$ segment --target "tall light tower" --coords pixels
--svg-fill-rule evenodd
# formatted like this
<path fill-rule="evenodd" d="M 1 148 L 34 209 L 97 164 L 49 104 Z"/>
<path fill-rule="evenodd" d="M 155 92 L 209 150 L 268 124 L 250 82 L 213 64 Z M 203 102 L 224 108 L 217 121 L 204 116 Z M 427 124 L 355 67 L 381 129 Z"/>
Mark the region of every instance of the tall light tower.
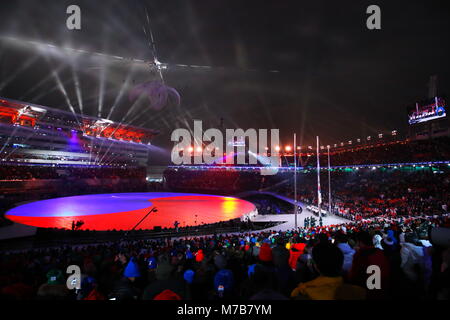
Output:
<path fill-rule="evenodd" d="M 320 157 L 319 148 L 319 138 L 317 135 L 316 139 L 317 147 L 317 180 L 318 190 L 317 188 L 318 196 L 318 207 L 319 219 L 321 216 L 321 203 L 322 201 L 321 196 L 320 177 L 320 164 L 319 155 Z"/>
<path fill-rule="evenodd" d="M 331 201 L 331 174 L 330 157 L 330 145 L 327 145 L 328 157 L 328 184 L 329 190 L 328 192 L 329 196 L 328 203 L 328 209 L 330 215 L 331 213 L 331 208 L 332 210 Z"/>
<path fill-rule="evenodd" d="M 296 230 L 298 226 L 297 219 L 298 208 L 297 197 L 297 168 L 296 149 L 296 133 L 294 133 L 294 142 L 293 146 L 294 154 L 294 202 L 295 224 L 295 228 Z"/>

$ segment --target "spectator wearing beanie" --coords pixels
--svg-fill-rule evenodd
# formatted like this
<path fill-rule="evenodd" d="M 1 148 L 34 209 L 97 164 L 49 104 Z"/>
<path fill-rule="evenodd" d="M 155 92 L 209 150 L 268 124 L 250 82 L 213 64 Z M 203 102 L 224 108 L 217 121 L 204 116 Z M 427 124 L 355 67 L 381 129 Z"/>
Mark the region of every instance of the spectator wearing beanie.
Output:
<path fill-rule="evenodd" d="M 165 290 L 156 296 L 155 297 L 153 300 L 167 300 L 165 301 L 172 300 L 182 300 L 180 296 L 174 292 L 168 289 Z"/>
<path fill-rule="evenodd" d="M 134 283 L 141 275 L 138 266 L 134 257 L 132 257 L 128 263 L 123 273 L 123 277 L 118 281 L 117 281 L 111 294 L 110 294 L 109 298 L 114 298 L 117 300 L 137 300 L 141 292 L 135 287 Z"/>
<path fill-rule="evenodd" d="M 196 262 L 202 262 L 204 258 L 204 254 L 202 249 L 199 249 L 195 254 L 195 258 Z"/>
<path fill-rule="evenodd" d="M 264 242 L 260 248 L 259 253 L 259 260 L 263 262 L 271 262 L 272 260 L 272 250 L 270 247 L 268 243 Z"/>
<path fill-rule="evenodd" d="M 136 278 L 140 277 L 141 275 L 139 268 L 134 257 L 132 257 L 126 267 L 124 271 L 124 276 L 133 282 L 137 279 Z"/>
<path fill-rule="evenodd" d="M 50 300 L 63 300 L 69 298 L 70 292 L 65 283 L 63 274 L 61 270 L 55 269 L 51 269 L 47 274 L 47 282 L 39 287 L 37 294 L 39 299 Z"/>
<path fill-rule="evenodd" d="M 193 270 L 189 269 L 185 271 L 183 275 L 184 280 L 189 284 L 192 284 L 194 280 L 195 274 L 195 272 Z"/>
<path fill-rule="evenodd" d="M 214 286 L 215 290 L 218 295 L 223 294 L 224 297 L 230 296 L 232 293 L 233 288 L 234 284 L 234 278 L 233 273 L 231 270 L 227 269 L 222 269 L 218 271 L 214 277 Z M 223 292 L 221 292 L 220 288 L 223 288 Z"/>

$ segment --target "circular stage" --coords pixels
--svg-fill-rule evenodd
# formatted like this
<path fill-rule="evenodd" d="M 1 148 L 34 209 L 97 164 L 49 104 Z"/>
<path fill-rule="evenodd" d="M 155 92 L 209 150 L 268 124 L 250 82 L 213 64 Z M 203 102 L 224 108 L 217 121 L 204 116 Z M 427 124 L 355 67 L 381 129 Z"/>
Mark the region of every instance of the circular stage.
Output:
<path fill-rule="evenodd" d="M 158 211 L 150 213 L 136 229 L 152 229 L 156 226 L 173 228 L 175 220 L 179 222 L 179 227 L 199 225 L 203 223 L 207 224 L 239 218 L 256 214 L 256 207 L 251 203 L 237 198 L 199 194 L 171 193 L 161 193 L 127 193 L 88 195 L 59 198 L 39 201 L 21 205 L 10 210 L 5 214 L 6 218 L 18 223 L 39 227 L 72 229 L 72 222 L 83 221 L 81 230 L 131 230 L 154 206 Z"/>

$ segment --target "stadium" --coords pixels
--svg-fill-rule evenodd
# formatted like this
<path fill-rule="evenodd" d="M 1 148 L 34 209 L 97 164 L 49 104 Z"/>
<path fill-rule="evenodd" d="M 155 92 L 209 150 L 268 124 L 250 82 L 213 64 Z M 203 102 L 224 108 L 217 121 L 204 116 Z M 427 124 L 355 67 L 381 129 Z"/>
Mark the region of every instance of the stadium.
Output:
<path fill-rule="evenodd" d="M 288 56 L 297 47 L 257 55 L 259 46 L 248 39 L 247 52 L 255 57 L 249 64 L 243 62 L 244 40 L 203 41 L 210 50 L 210 59 L 176 46 L 170 39 L 180 37 L 187 25 L 192 26 L 200 49 L 207 57 L 201 42 L 215 32 L 215 22 L 204 17 L 204 11 L 214 15 L 219 8 L 189 6 L 187 24 L 167 26 L 168 13 L 158 15 L 155 2 L 137 1 L 139 8 L 115 3 L 128 17 L 108 11 L 117 20 L 101 30 L 110 38 L 127 39 L 130 47 L 96 44 L 96 28 L 104 23 L 95 18 L 75 36 L 66 30 L 59 36 L 43 31 L 55 21 L 43 23 L 41 34 L 32 37 L 25 27 L 13 27 L 11 15 L 1 21 L 0 105 L 0 300 L 18 301 L 145 300 L 229 301 L 310 300 L 449 300 L 450 288 L 450 120 L 448 110 L 449 63 L 438 58 L 424 63 L 414 77 L 394 75 L 388 66 L 380 66 L 379 88 L 367 93 L 367 88 L 351 80 L 352 89 L 348 89 L 346 77 L 329 69 L 322 78 L 319 71 L 293 74 Z M 326 79 L 332 79 L 335 90 L 354 91 L 327 101 Z M 228 57 L 221 41 L 236 43 L 237 62 Z M 403 89 L 381 87 L 389 77 L 404 81 Z M 268 5 L 260 10 L 273 10 L 280 20 L 283 7 Z M 97 12 L 94 5 L 80 2 L 81 12 Z M 47 1 L 52 15 L 65 5 Z M 321 97 L 313 99 L 312 83 L 317 80 Z M 213 129 L 200 129 L 200 138 L 195 134 L 199 120 Z M 15 12 L 20 16 L 19 6 L 0 4 Z M 177 129 L 188 134 L 189 140 L 179 138 Z M 170 5 L 158 4 L 158 9 L 169 12 Z M 393 55 L 401 62 L 403 48 Z M 284 58 L 267 59 L 273 52 Z M 367 76 L 357 69 L 354 78 Z M 252 31 L 242 24 L 242 35 Z M 159 52 L 171 62 L 160 62 Z M 318 61 L 306 55 L 312 65 Z M 442 69 L 434 76 L 436 64 Z M 440 17 L 431 4 L 429 10 Z M 417 62 L 424 60 L 418 51 Z M 442 55 L 448 58 L 448 46 Z"/>

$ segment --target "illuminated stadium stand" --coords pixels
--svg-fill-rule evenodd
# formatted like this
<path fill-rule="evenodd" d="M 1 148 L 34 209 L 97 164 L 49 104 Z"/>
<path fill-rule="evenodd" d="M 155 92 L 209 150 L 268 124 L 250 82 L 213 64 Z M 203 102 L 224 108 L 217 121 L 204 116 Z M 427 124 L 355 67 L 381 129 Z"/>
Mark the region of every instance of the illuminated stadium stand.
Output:
<path fill-rule="evenodd" d="M 73 165 L 90 166 L 94 165 L 115 166 L 147 166 L 151 141 L 158 131 L 116 123 L 109 120 L 81 115 L 51 108 L 3 98 L 0 97 L 0 143 L 2 147 L 0 157 L 1 163 L 56 165 Z"/>

